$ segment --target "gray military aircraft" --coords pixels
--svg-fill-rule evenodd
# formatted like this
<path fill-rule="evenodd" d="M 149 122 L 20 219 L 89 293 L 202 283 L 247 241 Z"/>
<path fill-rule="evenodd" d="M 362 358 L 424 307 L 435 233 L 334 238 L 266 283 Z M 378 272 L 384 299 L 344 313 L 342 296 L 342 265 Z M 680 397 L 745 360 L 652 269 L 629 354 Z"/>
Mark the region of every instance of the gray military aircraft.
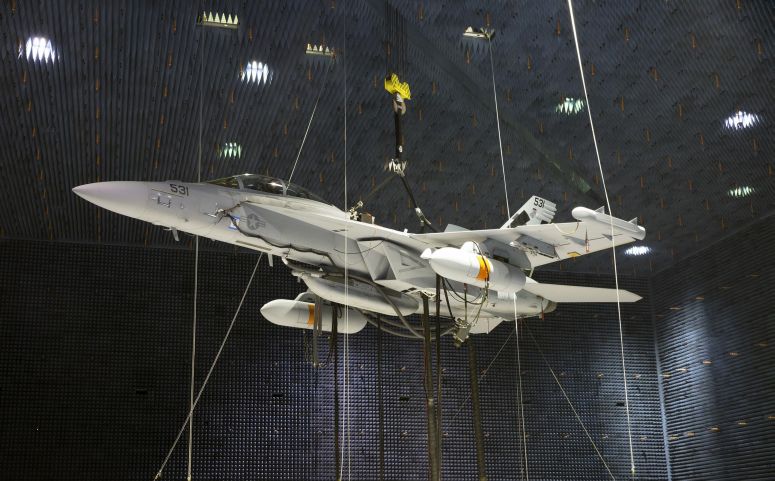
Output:
<path fill-rule="evenodd" d="M 529 276 L 536 267 L 610 248 L 612 241 L 617 245 L 644 239 L 646 230 L 635 222 L 611 217 L 603 211 L 577 207 L 571 212 L 576 222 L 552 223 L 557 206 L 541 197 L 533 196 L 499 229 L 469 230 L 453 225 L 438 233 L 411 233 L 378 226 L 370 217 L 343 211 L 300 186 L 264 175 L 245 174 L 198 183 L 178 182 L 99 182 L 76 187 L 72 190 L 83 199 L 111 211 L 170 229 L 177 240 L 180 231 L 259 251 L 282 260 L 310 289 L 293 300 L 273 300 L 262 307 L 261 314 L 275 324 L 296 328 L 332 330 L 332 305 L 346 306 L 333 312 L 347 322 L 338 322 L 338 332 L 356 333 L 379 316 L 398 317 L 384 320 L 389 333 L 417 334 L 404 316 L 423 312 L 423 297 L 433 297 L 440 293 L 441 315 L 458 342 L 473 334 L 488 333 L 501 322 L 552 312 L 560 302 L 637 302 L 641 297 L 626 290 L 538 283 Z"/>

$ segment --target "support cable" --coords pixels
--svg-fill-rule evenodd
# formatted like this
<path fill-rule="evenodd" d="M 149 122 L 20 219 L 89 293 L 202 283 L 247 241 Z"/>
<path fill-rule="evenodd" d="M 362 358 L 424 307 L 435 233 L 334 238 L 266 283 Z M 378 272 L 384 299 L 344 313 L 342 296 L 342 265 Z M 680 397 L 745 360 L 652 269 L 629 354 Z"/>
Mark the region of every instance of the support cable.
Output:
<path fill-rule="evenodd" d="M 517 315 L 516 300 L 517 293 L 516 292 L 514 303 L 515 328 L 516 338 L 516 357 L 517 361 L 519 392 L 519 429 L 522 438 L 521 441 L 522 454 L 524 457 L 524 465 L 520 467 L 524 469 L 525 480 L 529 481 L 529 474 L 527 450 L 527 439 L 524 412 L 523 390 L 520 345 L 520 320 Z"/>
<path fill-rule="evenodd" d="M 488 373 L 490 369 L 497 359 L 505 347 L 508 343 L 514 333 L 512 332 L 508 336 L 486 368 L 481 375 L 479 375 L 477 382 L 481 384 L 484 379 Z M 471 393 L 465 398 L 459 406 L 454 415 L 452 419 L 457 419 L 459 415 L 463 408 L 466 404 L 471 398 Z"/>
<path fill-rule="evenodd" d="M 388 321 L 380 316 L 375 316 L 374 318 L 367 316 L 366 321 L 373 326 L 381 331 L 394 336 L 411 340 L 418 341 L 422 341 L 422 339 L 419 339 L 412 335 L 402 331 L 397 331 L 383 325 L 381 327 L 380 323 Z M 376 319 L 378 317 L 380 322 L 378 322 Z"/>
<path fill-rule="evenodd" d="M 389 319 L 386 319 L 379 316 L 383 332 L 393 333 L 393 327 L 402 331 L 407 331 L 403 323 Z M 377 315 L 374 315 L 368 311 L 362 310 L 358 310 L 367 317 L 367 321 L 372 320 L 371 324 L 375 327 L 378 327 L 376 320 Z M 442 326 L 441 334 L 445 335 L 449 329 L 456 327 L 453 323 L 444 323 Z M 407 332 L 403 333 L 408 337 L 414 339 L 419 339 Z M 431 333 L 435 336 L 435 327 L 431 326 Z"/>
<path fill-rule="evenodd" d="M 253 270 L 250 278 L 229 326 L 214 359 L 211 364 L 202 385 L 197 393 L 193 403 L 193 407 L 189 412 L 175 439 L 154 479 L 156 480 L 160 479 L 172 453 L 177 445 L 184 431 L 189 424 L 193 414 L 193 410 L 197 405 L 201 396 L 204 391 L 217 364 L 228 339 L 231 333 L 242 306 L 253 281 L 260 262 L 264 254 L 261 252 Z"/>
<path fill-rule="evenodd" d="M 343 368 L 345 411 L 342 421 L 342 429 L 345 439 L 347 454 L 347 477 L 349 481 L 351 472 L 350 441 L 350 401 L 349 378 L 349 278 L 348 256 L 349 250 L 349 230 L 346 226 L 344 233 L 344 293 L 345 297 L 344 316 L 345 324 Z M 347 117 L 348 113 L 347 70 L 347 3 L 342 1 L 343 29 L 342 54 L 343 76 L 344 143 L 344 157 L 343 161 L 344 179 L 344 209 L 347 209 L 348 203 L 347 163 L 348 131 Z M 341 462 L 338 480 L 343 480 L 344 468 L 345 447 L 342 445 L 341 456 Z"/>
<path fill-rule="evenodd" d="M 517 349 L 519 389 L 519 409 L 520 429 L 522 436 L 522 451 L 520 455 L 522 465 L 522 459 L 524 456 L 524 471 L 527 480 L 529 480 L 525 425 L 524 420 L 524 412 L 522 394 L 522 378 L 520 356 L 520 348 L 518 326 L 519 322 L 517 316 L 517 294 L 515 293 L 513 300 L 515 326 L 515 330 L 517 337 Z M 500 126 L 498 101 L 497 100 L 497 92 L 494 73 L 494 64 L 492 46 L 492 33 L 486 35 L 488 43 L 488 47 L 491 69 L 491 75 L 498 136 L 498 141 L 502 170 L 505 199 L 507 214 L 510 219 L 511 216 L 508 191 L 502 143 L 502 136 Z"/>
<path fill-rule="evenodd" d="M 198 282 L 199 252 L 199 235 L 194 235 L 195 247 L 194 283 L 193 304 L 192 337 L 191 364 L 189 407 L 189 421 L 187 463 L 187 480 L 192 481 L 193 424 L 194 396 L 195 372 L 196 346 L 197 316 Z M 199 84 L 200 88 L 199 109 L 198 149 L 197 158 L 197 183 L 201 182 L 202 143 L 203 121 L 203 91 L 204 50 L 203 46 L 204 38 L 203 32 L 200 39 L 200 73 Z"/>
<path fill-rule="evenodd" d="M 288 184 L 290 184 L 294 174 L 307 137 L 316 112 L 317 107 L 326 84 L 327 77 L 329 72 L 331 69 L 330 63 L 326 69 L 321 86 L 318 92 L 316 100 L 307 126 L 294 163 L 290 174 L 288 180 Z"/>
<path fill-rule="evenodd" d="M 612 480 L 616 480 L 609 466 L 597 446 L 578 413 L 554 371 L 551 365 L 548 361 L 541 348 L 534 336 L 528 324 L 524 322 L 529 334 L 541 356 L 548 368 L 555 382 L 558 386 L 578 422 L 581 426 L 585 434 L 592 445 L 595 451 L 605 467 Z"/>
<path fill-rule="evenodd" d="M 494 73 L 494 66 L 491 39 L 492 35 L 487 35 L 488 42 L 488 46 L 491 68 L 491 72 L 493 92 L 496 116 L 496 121 L 498 136 L 500 156 L 502 166 L 504 190 L 507 212 L 509 217 L 511 217 L 509 203 L 505 168 L 505 164 L 502 145 L 502 139 L 500 126 L 498 102 Z"/>
<path fill-rule="evenodd" d="M 625 402 L 630 460 L 630 473 L 634 477 L 635 469 L 630 412 L 629 405 L 623 335 L 620 294 L 614 235 L 613 214 L 604 174 L 590 106 L 576 26 L 572 0 L 568 0 L 568 4 L 575 46 L 585 98 L 592 136 L 604 194 L 608 211 L 611 234 L 611 248 L 615 282 L 620 348 Z"/>

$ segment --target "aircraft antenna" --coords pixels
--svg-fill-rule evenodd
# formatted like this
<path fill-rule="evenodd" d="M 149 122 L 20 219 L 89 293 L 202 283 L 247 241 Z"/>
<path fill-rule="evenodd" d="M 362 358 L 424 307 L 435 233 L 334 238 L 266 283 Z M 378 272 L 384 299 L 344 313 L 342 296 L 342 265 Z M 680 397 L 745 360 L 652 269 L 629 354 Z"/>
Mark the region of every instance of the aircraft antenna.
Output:
<path fill-rule="evenodd" d="M 586 103 L 592 136 L 604 194 L 608 211 L 611 234 L 611 244 L 612 260 L 615 280 L 616 298 L 621 359 L 625 402 L 630 460 L 630 472 L 633 479 L 635 475 L 635 468 L 632 438 L 632 432 L 627 385 L 626 367 L 624 349 L 621 307 L 614 235 L 613 216 L 605 179 L 594 126 L 592 113 L 588 95 L 579 43 L 578 39 L 572 0 L 568 0 L 568 4 L 575 46 Z"/>

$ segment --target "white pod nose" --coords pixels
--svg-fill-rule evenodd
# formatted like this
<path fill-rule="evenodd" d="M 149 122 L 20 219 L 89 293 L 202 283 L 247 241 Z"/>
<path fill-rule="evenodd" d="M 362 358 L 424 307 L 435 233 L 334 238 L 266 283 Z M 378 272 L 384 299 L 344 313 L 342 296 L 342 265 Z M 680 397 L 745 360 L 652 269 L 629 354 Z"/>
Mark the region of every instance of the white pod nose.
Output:
<path fill-rule="evenodd" d="M 295 300 L 277 299 L 265 304 L 260 311 L 263 316 L 272 323 L 280 326 L 307 329 L 312 329 L 314 324 L 315 304 Z M 347 320 L 343 309 L 339 314 L 337 328 L 338 333 L 354 334 L 363 329 L 368 321 L 361 312 L 351 309 L 347 309 Z M 332 309 L 330 305 L 323 305 L 321 309 L 321 327 L 323 331 L 332 332 Z"/>
<path fill-rule="evenodd" d="M 480 287 L 484 287 L 489 284 L 492 289 L 505 292 L 516 292 L 522 289 L 526 282 L 526 276 L 521 270 L 508 264 L 472 252 L 450 247 L 444 247 L 431 252 L 428 248 L 421 257 L 428 260 L 433 271 L 442 276 L 456 281 Z"/>

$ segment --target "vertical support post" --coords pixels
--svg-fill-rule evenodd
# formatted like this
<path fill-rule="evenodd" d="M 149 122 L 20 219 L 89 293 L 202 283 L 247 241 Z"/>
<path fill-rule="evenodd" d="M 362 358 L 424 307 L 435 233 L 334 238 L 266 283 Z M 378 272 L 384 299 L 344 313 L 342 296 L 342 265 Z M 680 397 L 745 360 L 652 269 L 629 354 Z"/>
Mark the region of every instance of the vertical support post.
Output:
<path fill-rule="evenodd" d="M 441 284 L 441 278 L 437 273 L 436 278 L 436 290 L 435 294 L 436 314 L 435 318 L 436 322 L 435 340 L 436 346 L 436 362 L 437 400 L 436 404 L 437 424 L 437 455 L 439 466 L 439 470 L 441 470 L 442 456 L 442 381 L 441 354 L 441 327 L 440 308 L 441 300 L 440 296 Z"/>
<path fill-rule="evenodd" d="M 339 479 L 340 467 L 340 462 L 339 415 L 339 390 L 338 367 L 338 356 L 337 321 L 337 304 L 331 303 L 332 315 L 331 348 L 333 352 L 333 366 L 334 388 L 334 427 L 333 431 L 334 439 L 334 446 L 335 474 L 334 479 Z"/>
<path fill-rule="evenodd" d="M 322 301 L 320 297 L 316 295 L 314 299 L 315 299 L 313 315 L 312 351 L 312 361 L 313 367 L 317 368 L 320 366 L 319 357 L 319 352 L 318 348 L 320 336 L 322 332 Z"/>
<path fill-rule="evenodd" d="M 429 321 L 429 301 L 427 296 L 422 294 L 423 308 L 422 323 L 424 340 L 423 347 L 424 369 L 424 383 L 426 395 L 426 410 L 428 437 L 428 447 L 430 478 L 431 481 L 440 481 L 439 461 L 437 456 L 439 452 L 437 434 L 438 436 L 436 410 L 430 358 L 432 350 Z"/>
<path fill-rule="evenodd" d="M 481 412 L 479 398 L 478 371 L 477 356 L 473 338 L 468 338 L 467 345 L 471 391 L 473 423 L 476 449 L 476 454 L 478 473 L 478 479 L 481 481 L 487 481 L 485 466 L 485 456 L 483 436 L 481 422 Z"/>

